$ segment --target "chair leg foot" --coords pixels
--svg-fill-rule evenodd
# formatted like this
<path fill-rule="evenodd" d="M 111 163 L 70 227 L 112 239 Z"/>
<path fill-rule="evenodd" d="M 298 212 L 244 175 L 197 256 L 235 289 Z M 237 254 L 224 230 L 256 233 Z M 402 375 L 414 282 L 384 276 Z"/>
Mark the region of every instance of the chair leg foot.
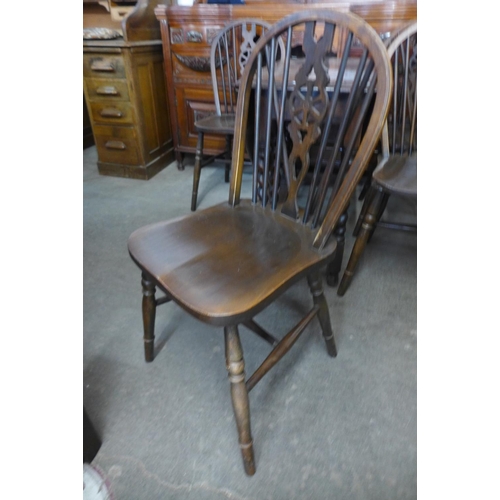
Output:
<path fill-rule="evenodd" d="M 194 167 L 193 180 L 193 185 L 191 207 L 191 212 L 196 210 L 198 190 L 199 183 L 201 170 L 202 153 L 203 149 L 204 135 L 201 131 L 198 135 Z"/>
<path fill-rule="evenodd" d="M 231 388 L 231 394 L 232 402 L 239 438 L 239 443 L 242 455 L 244 467 L 246 474 L 250 476 L 254 475 L 256 470 L 254 457 L 253 444 L 251 433 L 249 403 L 248 392 L 246 387 L 244 365 L 243 353 L 237 326 L 224 327 L 225 341 L 226 365 L 228 372 Z"/>
<path fill-rule="evenodd" d="M 179 171 L 183 171 L 185 167 L 184 168 L 183 158 L 183 154 L 177 151 L 175 153 L 175 158 L 177 163 L 177 167 Z"/>
<path fill-rule="evenodd" d="M 343 274 L 342 279 L 337 289 L 337 295 L 341 297 L 343 297 L 345 293 L 349 287 L 352 280 L 353 274 L 353 272 L 348 269 L 346 269 Z"/>
<path fill-rule="evenodd" d="M 331 325 L 330 317 L 327 303 L 323 293 L 323 289 L 319 272 L 315 272 L 310 275 L 307 278 L 309 286 L 313 299 L 314 304 L 319 306 L 318 317 L 322 330 L 323 335 L 326 345 L 328 354 L 333 357 L 337 357 L 337 350 L 333 331 Z"/>
<path fill-rule="evenodd" d="M 384 202 L 384 192 L 380 189 L 374 189 L 374 192 L 360 228 L 359 236 L 358 234 L 345 271 L 337 291 L 337 296 L 344 296 L 352 280 L 356 266 L 369 240 L 379 216 L 380 210 Z"/>
<path fill-rule="evenodd" d="M 154 338 L 155 340 L 154 331 L 155 323 L 156 305 L 155 292 L 156 288 L 152 279 L 150 276 L 143 272 L 142 275 L 142 288 L 143 292 L 142 309 L 144 333 L 144 344 L 145 358 L 146 362 L 151 362 L 154 358 Z"/>

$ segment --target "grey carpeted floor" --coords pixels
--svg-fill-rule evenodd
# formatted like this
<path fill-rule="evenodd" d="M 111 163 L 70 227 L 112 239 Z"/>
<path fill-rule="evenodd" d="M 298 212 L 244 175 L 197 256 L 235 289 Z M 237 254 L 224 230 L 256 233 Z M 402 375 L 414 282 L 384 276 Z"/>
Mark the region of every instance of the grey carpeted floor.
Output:
<path fill-rule="evenodd" d="M 141 225 L 189 213 L 192 182 L 192 166 L 181 172 L 172 164 L 148 182 L 98 175 L 96 150 L 93 146 L 83 152 L 84 224 L 84 274 L 83 403 L 104 443 L 92 464 L 104 473 L 117 500 L 185 499 L 280 500 L 307 499 L 364 500 L 417 499 L 417 236 L 379 227 L 369 245 L 346 297 L 338 298 L 335 289 L 325 287 L 339 352 L 337 359 L 328 357 L 317 320 L 313 321 L 287 356 L 249 394 L 257 471 L 251 479 L 244 474 L 232 411 L 225 362 L 222 330 L 199 322 L 171 302 L 158 308 L 155 361 L 146 365 L 143 357 L 140 273 L 127 254 L 127 237 Z M 278 301 L 258 316 L 260 323 L 277 336 L 285 334 L 310 307 L 311 299 L 305 281 L 288 290 Z M 199 196 L 200 209 L 227 199 L 228 189 L 222 168 L 208 167 L 202 171 Z M 240 331 L 249 375 L 269 353 L 269 345 L 242 327 Z M 387 217 L 404 216 L 415 219 L 416 207 L 390 199 Z M 359 205 L 356 201 L 350 207 L 349 227 L 354 223 Z M 344 265 L 354 241 L 349 230 Z M 244 174 L 244 192 L 249 192 L 250 175 Z"/>

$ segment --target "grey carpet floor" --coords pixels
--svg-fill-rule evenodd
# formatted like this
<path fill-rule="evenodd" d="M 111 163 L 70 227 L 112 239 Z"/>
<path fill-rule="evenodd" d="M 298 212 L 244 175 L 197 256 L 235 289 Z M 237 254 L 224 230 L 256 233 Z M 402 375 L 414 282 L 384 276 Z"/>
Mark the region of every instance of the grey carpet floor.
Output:
<path fill-rule="evenodd" d="M 417 495 L 417 236 L 379 227 L 362 259 L 351 287 L 342 299 L 334 289 L 324 286 L 339 351 L 337 359 L 328 357 L 317 321 L 313 321 L 287 356 L 262 380 L 249 396 L 257 471 L 251 479 L 244 474 L 232 411 L 225 362 L 222 330 L 197 321 L 171 302 L 158 309 L 156 325 L 156 359 L 147 365 L 143 359 L 140 272 L 127 253 L 127 239 L 132 231 L 143 225 L 189 213 L 192 182 L 192 165 L 179 172 L 174 163 L 147 182 L 98 175 L 96 150 L 92 147 L 83 151 L 84 229 L 84 272 L 83 403 L 103 443 L 92 464 L 104 473 L 117 500 L 193 499 L 272 500 L 313 499 L 360 500 L 416 499 Z M 306 282 L 295 285 L 256 319 L 277 337 L 287 332 L 312 304 Z M 207 167 L 202 171 L 198 207 L 202 208 L 227 199 L 228 191 L 222 168 Z M 269 353 L 268 344 L 241 327 L 247 374 L 251 373 Z M 416 207 L 390 199 L 386 217 L 416 218 Z M 349 215 L 350 229 L 361 206 L 353 200 Z M 348 230 L 344 266 L 354 241 Z M 251 178 L 244 173 L 243 191 L 248 194 Z"/>

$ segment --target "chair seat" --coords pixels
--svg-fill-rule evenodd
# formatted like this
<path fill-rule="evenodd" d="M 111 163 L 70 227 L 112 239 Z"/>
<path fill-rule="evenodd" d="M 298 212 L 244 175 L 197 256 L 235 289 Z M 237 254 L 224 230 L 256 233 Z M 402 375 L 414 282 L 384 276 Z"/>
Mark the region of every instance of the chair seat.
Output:
<path fill-rule="evenodd" d="M 406 196 L 417 197 L 417 152 L 410 156 L 406 155 L 399 155 L 389 157 L 388 161 L 375 169 L 373 173 L 373 179 L 386 190 L 392 193 Z"/>
<path fill-rule="evenodd" d="M 172 220 L 152 224 L 139 229 L 130 236 L 128 244 L 130 255 L 142 270 L 153 276 L 159 286 L 181 306 L 199 319 L 212 324 L 221 326 L 238 323 L 253 317 L 281 292 L 293 283 L 334 256 L 336 245 L 335 237 L 321 252 L 312 248 L 313 233 L 310 229 L 268 209 L 253 205 L 248 201 L 243 201 L 234 208 L 225 203 Z"/>
<path fill-rule="evenodd" d="M 195 122 L 195 128 L 199 131 L 208 133 L 213 132 L 221 134 L 234 134 L 235 118 L 235 114 L 224 114 L 220 115 L 213 115 L 200 119 Z"/>

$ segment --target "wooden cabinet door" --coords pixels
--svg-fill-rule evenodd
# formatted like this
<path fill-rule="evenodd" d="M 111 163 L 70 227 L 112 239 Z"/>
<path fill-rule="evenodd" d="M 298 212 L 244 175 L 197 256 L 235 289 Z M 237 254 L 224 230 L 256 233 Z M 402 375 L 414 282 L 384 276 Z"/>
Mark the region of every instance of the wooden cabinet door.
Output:
<path fill-rule="evenodd" d="M 166 151 L 173 148 L 172 134 L 165 88 L 165 76 L 163 62 L 163 57 L 161 51 L 155 51 L 142 54 L 135 52 L 131 61 L 132 70 L 131 78 L 134 90 L 139 138 L 142 145 L 146 164 Z"/>
<path fill-rule="evenodd" d="M 179 146 L 186 151 L 187 149 L 194 150 L 196 146 L 198 134 L 194 126 L 196 120 L 215 113 L 215 106 L 212 88 L 204 88 L 184 87 L 180 85 L 176 88 L 176 98 L 179 124 Z M 226 145 L 226 140 L 224 136 L 216 135 L 206 135 L 204 142 L 204 151 L 208 154 L 212 154 L 223 151 Z"/>

